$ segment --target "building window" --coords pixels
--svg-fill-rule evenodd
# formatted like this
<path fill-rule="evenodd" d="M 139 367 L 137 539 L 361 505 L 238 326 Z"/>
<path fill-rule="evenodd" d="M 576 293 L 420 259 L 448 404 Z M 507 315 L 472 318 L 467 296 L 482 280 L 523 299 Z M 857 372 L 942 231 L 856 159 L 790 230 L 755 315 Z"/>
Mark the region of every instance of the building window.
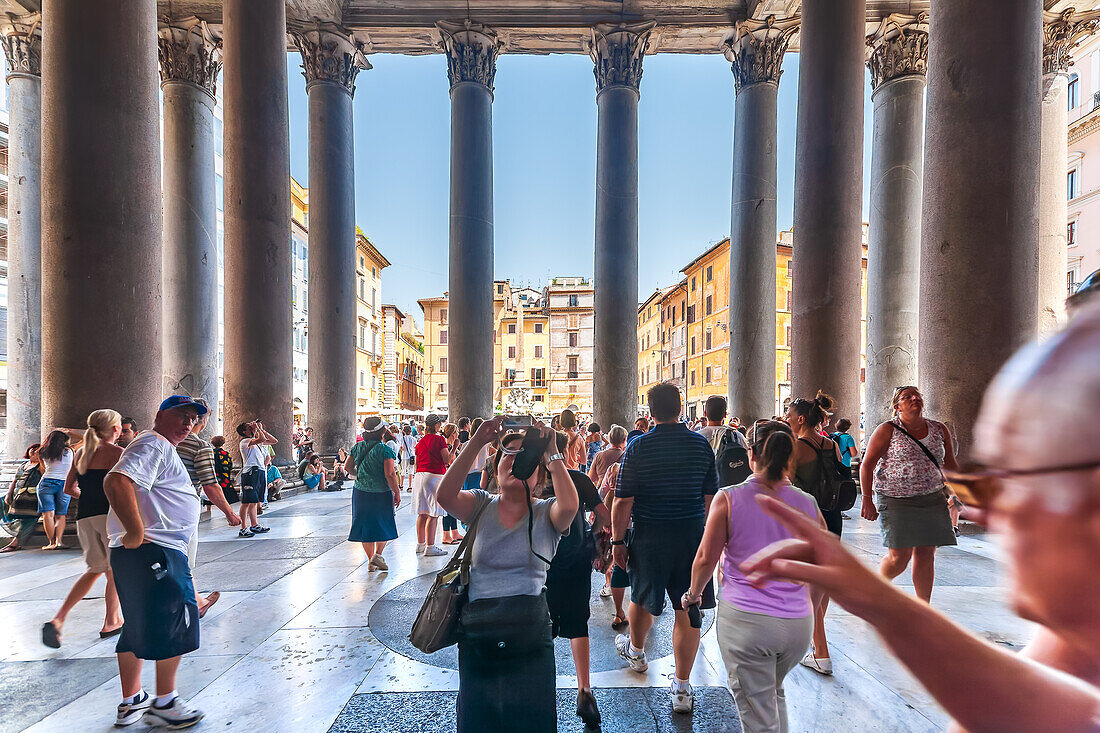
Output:
<path fill-rule="evenodd" d="M 441 357 L 439 361 L 439 369 L 440 373 L 447 373 L 448 361 L 447 357 Z"/>
<path fill-rule="evenodd" d="M 791 378 L 791 366 L 790 362 L 785 362 L 785 377 L 784 381 L 790 384 Z"/>
<path fill-rule="evenodd" d="M 506 369 L 504 373 L 504 386 L 512 386 L 515 382 L 516 369 Z"/>
<path fill-rule="evenodd" d="M 579 341 L 579 333 L 571 330 L 568 334 L 568 346 L 571 348 L 577 348 Z"/>
<path fill-rule="evenodd" d="M 577 295 L 568 295 L 568 307 L 578 307 L 579 303 L 579 299 Z"/>
<path fill-rule="evenodd" d="M 568 328 L 574 329 L 578 327 L 579 323 L 579 317 L 575 314 L 571 314 L 568 318 Z"/>
<path fill-rule="evenodd" d="M 712 333 L 710 330 L 705 333 L 705 350 L 709 350 L 713 348 Z"/>
<path fill-rule="evenodd" d="M 696 319 L 695 305 L 687 307 L 687 323 L 694 323 Z"/>
<path fill-rule="evenodd" d="M 693 355 L 696 353 L 696 338 L 692 335 L 690 343 L 690 354 Z"/>
<path fill-rule="evenodd" d="M 378 334 L 377 330 L 372 328 L 371 335 L 371 348 L 370 350 L 372 354 L 378 354 L 377 344 L 377 340 Z"/>
<path fill-rule="evenodd" d="M 533 398 L 535 402 L 543 402 L 544 398 L 542 394 L 538 394 L 533 396 Z"/>
<path fill-rule="evenodd" d="M 503 294 L 503 287 L 504 287 L 502 283 L 498 283 L 497 286 L 497 294 Z"/>
<path fill-rule="evenodd" d="M 516 359 L 516 346 L 509 346 L 507 352 L 509 359 Z"/>
<path fill-rule="evenodd" d="M 1077 168 L 1068 173 L 1067 179 L 1068 187 L 1068 198 L 1071 199 L 1075 198 L 1078 194 L 1079 184 L 1079 172 Z"/>
<path fill-rule="evenodd" d="M 1067 89 L 1067 97 L 1068 109 L 1071 110 L 1075 109 L 1079 104 L 1079 92 L 1080 88 L 1079 77 L 1075 72 L 1069 79 Z"/>
<path fill-rule="evenodd" d="M 365 336 L 366 330 L 365 325 L 362 321 L 359 323 L 358 340 L 358 348 L 361 350 L 365 350 Z"/>
<path fill-rule="evenodd" d="M 531 368 L 531 387 L 545 387 L 545 370 L 541 368 Z"/>
<path fill-rule="evenodd" d="M 706 282 L 708 283 L 712 281 L 713 277 L 713 271 L 712 273 L 713 267 L 709 265 L 706 269 Z"/>
<path fill-rule="evenodd" d="M 690 375 L 690 386 L 694 387 L 696 384 L 696 374 L 695 370 L 691 370 Z"/>
<path fill-rule="evenodd" d="M 372 266 L 372 278 L 377 278 L 377 271 L 375 266 Z"/>
<path fill-rule="evenodd" d="M 371 306 L 372 310 L 377 310 L 377 289 L 373 287 L 371 289 Z"/>
<path fill-rule="evenodd" d="M 713 311 L 713 296 L 707 294 L 705 301 L 705 315 L 711 315 Z"/>
<path fill-rule="evenodd" d="M 785 345 L 789 348 L 791 345 L 792 327 L 787 325 L 786 329 L 785 340 Z"/>
<path fill-rule="evenodd" d="M 543 349 L 542 345 L 534 345 L 534 358 L 543 358 Z"/>
<path fill-rule="evenodd" d="M 448 308 L 441 308 L 439 312 L 440 313 L 439 318 L 441 323 L 445 323 L 447 319 L 448 315 Z"/>
<path fill-rule="evenodd" d="M 362 369 L 359 372 L 359 387 L 364 389 L 365 385 L 365 373 Z"/>
<path fill-rule="evenodd" d="M 578 357 L 569 357 L 567 370 L 568 374 L 567 378 L 572 379 L 578 378 Z"/>
<path fill-rule="evenodd" d="M 696 289 L 696 278 L 692 276 L 691 283 L 691 290 L 693 293 Z"/>
<path fill-rule="evenodd" d="M 360 253 L 359 256 L 359 268 L 361 269 L 365 269 L 365 259 L 364 255 Z"/>
<path fill-rule="evenodd" d="M 448 344 L 448 331 L 445 329 L 440 331 L 439 336 L 439 342 L 442 346 Z"/>
<path fill-rule="evenodd" d="M 360 301 L 365 301 L 365 280 L 361 276 L 358 280 L 358 297 Z"/>
<path fill-rule="evenodd" d="M 1067 246 L 1075 246 L 1077 242 L 1076 234 L 1077 230 L 1077 221 L 1075 220 L 1068 223 L 1067 228 Z"/>
<path fill-rule="evenodd" d="M 511 334 L 515 334 L 516 332 L 516 324 L 508 324 L 507 329 L 507 333 Z"/>
<path fill-rule="evenodd" d="M 792 291 L 787 289 L 786 294 L 786 309 L 789 313 L 791 311 L 792 303 Z"/>
<path fill-rule="evenodd" d="M 534 333 L 538 334 L 542 334 L 544 332 L 543 329 L 543 324 L 541 323 L 535 323 L 534 326 Z"/>
<path fill-rule="evenodd" d="M 705 377 L 704 384 L 710 384 L 712 380 L 712 368 L 708 366 L 705 369 Z"/>

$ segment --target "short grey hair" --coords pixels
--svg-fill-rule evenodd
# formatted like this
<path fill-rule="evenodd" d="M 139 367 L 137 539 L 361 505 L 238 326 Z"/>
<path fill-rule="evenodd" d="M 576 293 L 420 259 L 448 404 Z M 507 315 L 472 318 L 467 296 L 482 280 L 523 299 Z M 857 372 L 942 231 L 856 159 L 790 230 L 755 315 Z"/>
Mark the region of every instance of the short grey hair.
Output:
<path fill-rule="evenodd" d="M 608 438 L 612 445 L 617 445 L 625 441 L 628 435 L 627 431 L 624 427 L 617 424 L 613 424 L 608 434 Z"/>

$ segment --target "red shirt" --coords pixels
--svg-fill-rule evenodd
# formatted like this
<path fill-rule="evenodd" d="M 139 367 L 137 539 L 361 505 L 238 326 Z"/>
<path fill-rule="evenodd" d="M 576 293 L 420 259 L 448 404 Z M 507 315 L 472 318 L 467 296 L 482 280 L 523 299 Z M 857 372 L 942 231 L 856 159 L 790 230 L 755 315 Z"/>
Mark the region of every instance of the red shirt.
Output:
<path fill-rule="evenodd" d="M 416 471 L 443 475 L 446 471 L 446 465 L 442 456 L 443 451 L 446 447 L 446 440 L 441 434 L 429 433 L 421 437 L 415 447 Z"/>

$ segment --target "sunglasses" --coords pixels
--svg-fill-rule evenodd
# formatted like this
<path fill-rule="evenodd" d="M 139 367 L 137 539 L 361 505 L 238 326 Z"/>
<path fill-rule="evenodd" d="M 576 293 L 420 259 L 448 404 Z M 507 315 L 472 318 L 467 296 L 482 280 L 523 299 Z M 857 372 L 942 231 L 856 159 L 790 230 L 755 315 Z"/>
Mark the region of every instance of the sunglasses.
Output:
<path fill-rule="evenodd" d="M 1100 460 L 1070 465 L 1017 470 L 999 469 L 981 466 L 976 466 L 967 471 L 954 472 L 950 471 L 943 471 L 946 486 L 965 504 L 977 508 L 988 508 L 1004 490 L 1004 483 L 1006 479 L 1092 470 L 1100 467 Z"/>

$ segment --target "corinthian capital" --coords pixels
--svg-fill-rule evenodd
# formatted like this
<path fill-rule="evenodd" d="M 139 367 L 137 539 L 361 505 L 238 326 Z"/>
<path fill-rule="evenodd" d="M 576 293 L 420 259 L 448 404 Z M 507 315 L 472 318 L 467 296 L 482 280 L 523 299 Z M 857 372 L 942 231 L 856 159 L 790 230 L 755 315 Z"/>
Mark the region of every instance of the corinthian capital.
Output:
<path fill-rule="evenodd" d="M 782 62 L 790 40 L 799 31 L 800 21 L 797 17 L 778 20 L 773 16 L 768 16 L 764 21 L 752 20 L 739 23 L 733 34 L 722 43 L 722 50 L 732 66 L 736 91 L 740 92 L 742 88 L 761 83 L 778 85 L 782 72 Z"/>
<path fill-rule="evenodd" d="M 341 85 L 349 95 L 354 95 L 355 79 L 359 71 L 372 68 L 364 53 L 366 45 L 347 30 L 333 23 L 319 22 L 310 25 L 296 24 L 290 28 L 290 34 L 301 55 L 303 74 L 307 82 L 307 87 L 318 82 L 332 82 Z"/>
<path fill-rule="evenodd" d="M 598 26 L 592 30 L 592 36 L 587 49 L 594 63 L 594 72 L 598 93 L 611 86 L 626 86 L 638 92 L 643 70 L 643 58 L 649 46 L 651 33 L 656 24 L 652 22 L 631 25 L 621 24 L 617 26 Z"/>
<path fill-rule="evenodd" d="M 216 92 L 216 80 L 222 64 L 221 40 L 203 20 L 193 16 L 182 20 L 167 19 L 163 22 L 158 32 L 159 68 L 162 84 L 171 81 L 184 81 L 192 83 L 207 91 L 213 97 Z"/>
<path fill-rule="evenodd" d="M 9 70 L 8 77 L 19 74 L 41 76 L 41 15 L 37 13 L 27 15 L 19 16 L 10 13 L 0 26 L 0 43 L 3 47 Z"/>
<path fill-rule="evenodd" d="M 461 24 L 446 22 L 436 23 L 441 37 L 440 46 L 447 57 L 448 77 L 451 87 L 463 82 L 473 82 L 481 84 L 493 92 L 497 59 L 504 46 L 503 41 L 492 28 L 466 20 Z"/>
<path fill-rule="evenodd" d="M 1100 25 L 1100 11 L 1077 12 L 1075 8 L 1068 8 L 1058 14 L 1046 12 L 1044 16 L 1043 74 L 1066 73 L 1072 63 L 1072 51 L 1086 37 L 1094 33 Z"/>
<path fill-rule="evenodd" d="M 876 90 L 884 83 L 903 76 L 925 76 L 927 69 L 928 35 L 928 13 L 922 13 L 916 16 L 893 14 L 883 19 L 875 33 L 868 37 L 869 58 L 867 62 L 872 78 L 872 90 Z"/>

